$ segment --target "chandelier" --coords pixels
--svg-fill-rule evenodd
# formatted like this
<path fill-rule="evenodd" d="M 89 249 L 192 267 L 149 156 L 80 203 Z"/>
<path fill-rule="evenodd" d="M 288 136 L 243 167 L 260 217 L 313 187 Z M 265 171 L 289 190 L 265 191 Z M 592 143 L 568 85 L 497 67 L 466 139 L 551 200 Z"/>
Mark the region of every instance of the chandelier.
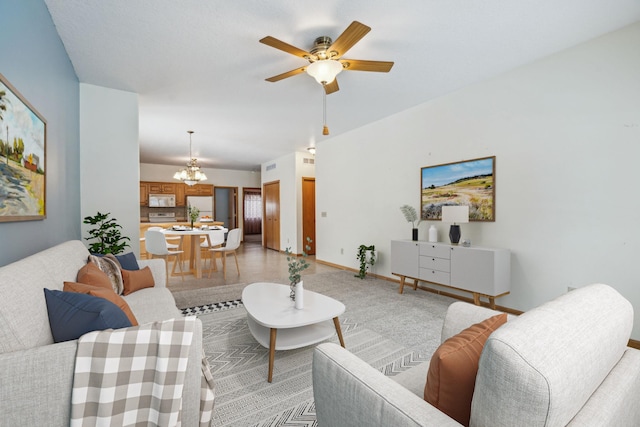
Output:
<path fill-rule="evenodd" d="M 192 135 L 195 131 L 186 131 L 189 133 L 190 145 L 189 162 L 187 163 L 187 167 L 175 173 L 173 177 L 175 179 L 182 181 L 189 186 L 191 186 L 207 179 L 206 175 L 201 171 L 196 159 L 192 157 L 191 146 L 192 148 Z"/>

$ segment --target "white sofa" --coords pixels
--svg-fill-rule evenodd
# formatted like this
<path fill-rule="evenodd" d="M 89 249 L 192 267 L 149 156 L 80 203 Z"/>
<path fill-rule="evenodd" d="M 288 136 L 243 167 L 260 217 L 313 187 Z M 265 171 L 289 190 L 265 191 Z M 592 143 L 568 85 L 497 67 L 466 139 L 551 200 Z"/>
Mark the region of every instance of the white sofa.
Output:
<path fill-rule="evenodd" d="M 481 354 L 472 403 L 470 425 L 477 427 L 522 426 L 640 426 L 640 351 L 627 346 L 633 323 L 633 310 L 630 303 L 611 287 L 597 284 L 575 290 L 517 317 L 512 317 L 489 337 Z M 382 426 L 459 426 L 457 422 L 422 400 L 429 361 L 392 378 L 386 377 L 346 350 L 332 343 L 324 343 L 315 348 L 313 360 L 313 387 L 319 427 Z M 457 301 L 449 307 L 442 331 L 442 341 L 470 326 L 498 313 L 488 309 Z"/>
<path fill-rule="evenodd" d="M 49 324 L 43 288 L 62 290 L 65 281 L 75 282 L 78 270 L 86 264 L 89 253 L 81 241 L 69 241 L 16 262 L 0 268 L 0 425 L 13 426 L 69 426 L 70 405 L 77 340 L 54 344 Z M 140 324 L 179 317 L 181 314 L 170 291 L 165 287 L 166 279 L 164 261 L 159 259 L 138 261 L 140 267 L 149 266 L 154 277 L 155 287 L 138 290 L 124 297 Z M 183 393 L 182 426 L 197 426 L 199 422 L 202 348 L 202 323 L 197 319 L 194 332 Z"/>

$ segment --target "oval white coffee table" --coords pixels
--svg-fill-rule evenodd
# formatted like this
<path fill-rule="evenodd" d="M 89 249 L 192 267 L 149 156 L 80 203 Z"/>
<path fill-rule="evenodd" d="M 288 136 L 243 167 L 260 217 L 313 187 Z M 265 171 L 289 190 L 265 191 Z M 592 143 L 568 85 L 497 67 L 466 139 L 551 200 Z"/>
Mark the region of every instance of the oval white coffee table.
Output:
<path fill-rule="evenodd" d="M 275 354 L 275 350 L 288 350 L 308 346 L 325 340 L 337 333 L 341 346 L 345 347 L 338 316 L 345 312 L 345 305 L 334 299 L 312 291 L 304 290 L 304 309 L 296 309 L 293 302 L 289 297 L 290 289 L 288 285 L 261 282 L 251 284 L 245 287 L 242 294 L 242 301 L 248 315 L 248 324 L 250 331 L 256 340 L 263 346 L 269 349 L 269 359 L 268 382 L 272 382 L 273 369 Z"/>

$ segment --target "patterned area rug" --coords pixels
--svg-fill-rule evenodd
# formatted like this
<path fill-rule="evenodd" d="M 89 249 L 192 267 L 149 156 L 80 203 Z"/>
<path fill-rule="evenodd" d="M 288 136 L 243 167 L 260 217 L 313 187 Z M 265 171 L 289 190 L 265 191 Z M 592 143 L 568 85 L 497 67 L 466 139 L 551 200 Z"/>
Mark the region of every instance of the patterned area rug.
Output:
<path fill-rule="evenodd" d="M 214 426 L 316 426 L 311 377 L 312 346 L 299 349 L 276 352 L 272 384 L 267 382 L 268 350 L 255 341 L 247 326 L 246 311 L 239 300 L 182 310 L 186 315 L 196 315 L 203 321 L 204 347 L 216 384 Z M 452 299 L 421 291 L 407 290 L 403 296 L 398 294 L 396 285 L 387 281 L 372 279 L 360 280 L 353 277 L 353 273 L 342 271 L 304 277 L 305 288 L 336 298 L 344 303 L 348 310 L 340 317 L 346 348 L 386 375 L 392 376 L 428 359 L 438 345 L 444 314 Z M 338 343 L 336 337 L 329 340 Z"/>

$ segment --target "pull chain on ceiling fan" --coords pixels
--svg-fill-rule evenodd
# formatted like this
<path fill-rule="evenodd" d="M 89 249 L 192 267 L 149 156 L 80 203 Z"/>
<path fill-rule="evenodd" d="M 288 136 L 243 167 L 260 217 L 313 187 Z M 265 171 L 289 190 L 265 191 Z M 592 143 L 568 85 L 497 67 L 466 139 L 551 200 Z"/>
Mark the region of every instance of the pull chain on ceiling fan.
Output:
<path fill-rule="evenodd" d="M 329 36 L 322 36 L 315 39 L 313 49 L 309 52 L 296 47 L 270 36 L 265 37 L 259 42 L 299 57 L 308 61 L 309 65 L 302 67 L 265 79 L 270 82 L 276 82 L 306 72 L 324 87 L 324 99 L 323 106 L 324 112 L 323 135 L 328 135 L 329 131 L 326 122 L 326 95 L 336 92 L 339 88 L 336 76 L 343 70 L 354 71 L 389 72 L 395 63 L 386 61 L 354 60 L 341 58 L 344 54 L 367 34 L 372 28 L 354 20 L 334 42 Z"/>
<path fill-rule="evenodd" d="M 326 91 L 323 91 L 323 127 L 322 134 L 325 135 L 329 135 L 329 130 L 327 125 L 326 114 Z M 322 85 L 325 87 L 326 83 Z"/>

